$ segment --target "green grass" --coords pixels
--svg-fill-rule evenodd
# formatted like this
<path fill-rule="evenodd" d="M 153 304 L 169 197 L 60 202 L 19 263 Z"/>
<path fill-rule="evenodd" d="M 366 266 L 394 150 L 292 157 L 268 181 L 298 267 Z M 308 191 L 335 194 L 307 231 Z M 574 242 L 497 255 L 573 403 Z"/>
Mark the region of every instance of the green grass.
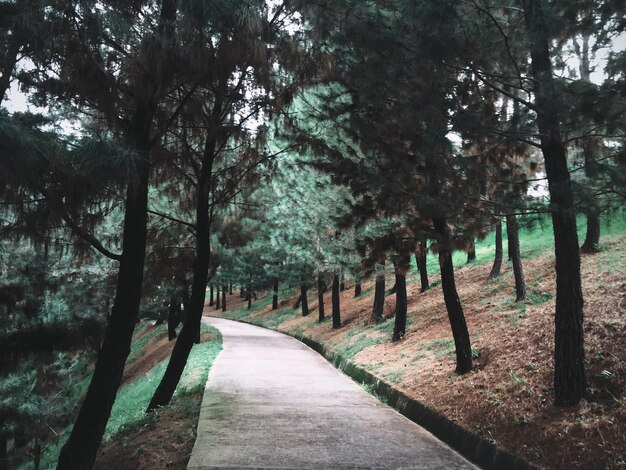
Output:
<path fill-rule="evenodd" d="M 167 363 L 167 359 L 158 364 L 144 375 L 120 388 L 106 428 L 104 440 L 115 437 L 119 432 L 138 428 L 154 419 L 155 413 L 145 415 L 145 409 L 165 370 Z M 203 324 L 202 329 L 211 333 L 218 339 L 194 345 L 174 396 L 182 398 L 203 389 L 212 363 L 222 348 L 221 335 L 218 330 Z M 68 428 L 42 452 L 41 463 L 41 469 L 50 469 L 55 468 L 61 448 L 69 436 L 70 428 Z M 135 358 L 141 357 L 142 352 L 138 342 L 144 347 L 149 340 L 143 341 L 146 336 L 153 335 L 152 331 L 133 345 L 130 351 L 135 351 Z M 18 467 L 22 470 L 30 469 L 34 466 L 30 462 Z M 84 381 L 87 385 L 91 377 L 85 377 Z M 155 327 L 156 335 L 160 329 Z"/>
<path fill-rule="evenodd" d="M 334 350 L 338 354 L 344 358 L 350 359 L 357 355 L 358 353 L 367 348 L 375 345 L 382 344 L 389 341 L 389 338 L 377 336 L 370 336 L 369 332 L 362 333 L 358 335 L 359 330 L 355 329 L 344 336 Z"/>
<path fill-rule="evenodd" d="M 534 223 L 531 228 L 524 228 L 524 220 L 520 217 L 520 245 L 522 259 L 528 259 L 553 249 L 554 243 L 551 220 L 547 217 L 538 223 Z M 476 241 L 476 259 L 471 265 L 479 265 L 492 262 L 495 250 L 495 232 L 491 231 L 483 241 Z M 603 221 L 601 229 L 601 244 L 604 237 L 616 235 L 626 235 L 626 214 L 618 213 L 609 221 Z M 438 256 L 429 252 L 427 258 L 427 267 L 429 275 L 439 273 Z M 466 265 L 467 254 L 458 250 L 453 255 L 453 263 L 456 268 Z M 579 216 L 577 222 L 579 240 L 581 244 L 584 239 L 586 228 L 586 218 Z M 504 261 L 506 263 L 507 251 L 507 244 L 506 227 L 503 220 L 503 233 Z M 411 276 L 417 276 L 417 270 L 414 259 L 412 259 L 413 267 L 411 271 Z"/>

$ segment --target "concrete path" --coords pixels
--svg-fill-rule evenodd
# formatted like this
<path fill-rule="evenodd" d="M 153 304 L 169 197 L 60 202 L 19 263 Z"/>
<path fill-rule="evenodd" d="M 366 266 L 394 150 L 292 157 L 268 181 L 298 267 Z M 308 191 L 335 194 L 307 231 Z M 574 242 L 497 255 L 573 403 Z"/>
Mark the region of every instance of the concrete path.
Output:
<path fill-rule="evenodd" d="M 223 349 L 211 369 L 203 399 L 195 445 L 188 465 L 189 469 L 380 469 L 470 469 L 475 467 L 433 436 L 372 396 L 315 352 L 295 339 L 266 329 L 222 319 L 212 318 L 204 320 L 220 330 L 223 336 Z"/>

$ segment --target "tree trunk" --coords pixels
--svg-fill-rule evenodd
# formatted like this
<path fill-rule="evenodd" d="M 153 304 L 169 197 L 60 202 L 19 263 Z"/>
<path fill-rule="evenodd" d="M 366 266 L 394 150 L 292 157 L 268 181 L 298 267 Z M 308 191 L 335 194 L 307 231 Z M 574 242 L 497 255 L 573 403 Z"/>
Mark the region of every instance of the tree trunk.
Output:
<path fill-rule="evenodd" d="M 226 299 L 228 291 L 228 285 L 224 285 L 222 289 L 222 304 L 221 309 L 222 307 L 222 312 L 226 312 L 227 307 L 226 303 Z"/>
<path fill-rule="evenodd" d="M 434 218 L 433 223 L 435 230 L 439 237 L 438 241 L 439 249 L 439 263 L 441 274 L 441 283 L 450 324 L 455 344 L 456 356 L 456 374 L 462 374 L 471 370 L 472 366 L 472 359 L 470 338 L 465 319 L 460 299 L 456 288 L 448 228 L 445 219 Z"/>
<path fill-rule="evenodd" d="M 279 286 L 277 278 L 274 282 L 273 287 L 272 309 L 273 310 L 277 310 L 278 308 L 278 292 Z"/>
<path fill-rule="evenodd" d="M 324 298 L 323 293 L 324 295 L 324 290 L 325 284 L 321 272 L 318 276 L 317 284 L 318 296 L 318 321 L 321 322 L 325 319 Z"/>
<path fill-rule="evenodd" d="M 303 298 L 302 293 L 301 293 L 293 307 L 294 310 L 297 310 L 299 308 Z"/>
<path fill-rule="evenodd" d="M 340 291 L 342 292 L 346 290 L 345 283 L 345 277 L 343 273 L 342 273 L 340 277 Z"/>
<path fill-rule="evenodd" d="M 213 285 L 210 285 L 210 291 L 209 306 L 213 306 L 214 304 L 214 289 Z"/>
<path fill-rule="evenodd" d="M 362 292 L 362 285 L 360 280 L 355 282 L 355 292 L 354 297 L 357 298 L 361 296 Z"/>
<path fill-rule="evenodd" d="M 406 279 L 406 275 L 402 272 L 400 267 L 396 267 L 395 273 L 396 293 L 396 305 L 393 336 L 392 337 L 392 341 L 398 341 L 405 335 L 407 316 L 407 302 Z"/>
<path fill-rule="evenodd" d="M 229 285 L 229 295 L 233 295 L 233 284 L 232 281 Z"/>
<path fill-rule="evenodd" d="M 302 316 L 308 316 L 310 312 L 309 311 L 307 295 L 308 287 L 306 281 L 302 280 L 301 285 L 301 300 L 302 312 Z"/>
<path fill-rule="evenodd" d="M 377 274 L 375 282 L 375 291 L 373 307 L 372 316 L 372 320 L 377 323 L 379 323 L 384 320 L 384 312 L 385 290 L 385 274 Z"/>
<path fill-rule="evenodd" d="M 472 237 L 470 243 L 467 254 L 467 263 L 471 263 L 475 261 L 476 260 L 475 241 Z"/>
<path fill-rule="evenodd" d="M 530 46 L 535 89 L 535 109 L 549 188 L 555 245 L 556 269 L 555 358 L 554 388 L 556 405 L 561 406 L 575 405 L 584 397 L 586 390 L 586 381 L 583 327 L 583 298 L 581 286 L 580 261 L 576 223 L 576 216 L 567 163 L 567 153 L 561 137 L 558 111 L 559 107 L 552 102 L 556 94 L 549 49 L 550 39 L 547 30 L 542 2 L 531 0 L 522 0 Z"/>
<path fill-rule="evenodd" d="M 205 143 L 202 159 L 202 164 L 198 181 L 196 207 L 196 251 L 193 266 L 193 276 L 189 309 L 186 313 L 186 319 L 174 346 L 165 372 L 147 408 L 147 412 L 169 404 L 179 382 L 194 343 L 199 339 L 201 322 L 205 299 L 211 255 L 210 248 L 210 231 L 212 215 L 209 203 L 216 145 L 214 133 L 210 133 Z M 217 101 L 213 108 L 213 118 L 221 113 L 221 105 Z M 219 301 L 219 287 L 216 294 Z"/>
<path fill-rule="evenodd" d="M 178 298 L 176 295 L 172 295 L 170 301 L 169 309 L 168 314 L 168 340 L 170 341 L 176 338 L 176 328 L 178 327 L 180 320 L 180 308 Z"/>
<path fill-rule="evenodd" d="M 506 215 L 507 236 L 508 242 L 508 250 L 513 268 L 515 281 L 516 301 L 521 301 L 525 300 L 526 296 L 525 282 L 522 265 L 519 240 L 519 230 L 516 216 L 514 214 Z"/>
<path fill-rule="evenodd" d="M 216 292 L 215 311 L 220 310 L 221 306 L 221 297 L 220 293 L 219 284 L 216 288 Z"/>
<path fill-rule="evenodd" d="M 336 273 L 333 277 L 332 292 L 332 319 L 333 323 L 332 328 L 337 329 L 341 327 L 340 306 L 340 281 L 339 277 Z"/>
<path fill-rule="evenodd" d="M 499 218 L 496 225 L 495 240 L 495 255 L 493 265 L 491 271 L 489 275 L 489 279 L 493 279 L 497 278 L 500 274 L 503 257 L 503 249 L 502 226 L 502 222 Z"/>
<path fill-rule="evenodd" d="M 139 137 L 137 146 L 143 159 L 138 159 L 136 174 L 129 183 L 126 196 L 123 235 L 123 249 L 118 274 L 116 294 L 112 310 L 90 384 L 70 436 L 60 452 L 57 469 L 62 470 L 90 469 L 93 465 L 122 377 L 125 363 L 130 350 L 131 341 L 138 314 L 141 299 L 146 242 L 148 187 L 150 167 L 149 161 L 151 113 L 146 109 L 139 107 L 135 124 Z"/>
<path fill-rule="evenodd" d="M 420 277 L 421 288 L 420 292 L 424 292 L 429 289 L 429 282 L 427 270 L 427 238 L 422 238 L 419 243 L 416 252 L 416 263 L 419 271 Z"/>

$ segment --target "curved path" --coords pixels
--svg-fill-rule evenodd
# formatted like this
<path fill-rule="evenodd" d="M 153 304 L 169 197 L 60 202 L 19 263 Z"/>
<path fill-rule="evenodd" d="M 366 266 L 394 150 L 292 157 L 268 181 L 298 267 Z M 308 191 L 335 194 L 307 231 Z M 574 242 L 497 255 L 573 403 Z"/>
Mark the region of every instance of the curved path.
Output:
<path fill-rule="evenodd" d="M 475 467 L 436 438 L 389 407 L 381 403 L 311 349 L 291 337 L 262 328 L 218 318 L 205 318 L 205 322 L 219 329 L 223 336 L 223 349 L 211 369 L 202 402 L 196 442 L 188 465 L 188 469 L 229 469 L 242 468 L 275 469 L 467 469 Z"/>

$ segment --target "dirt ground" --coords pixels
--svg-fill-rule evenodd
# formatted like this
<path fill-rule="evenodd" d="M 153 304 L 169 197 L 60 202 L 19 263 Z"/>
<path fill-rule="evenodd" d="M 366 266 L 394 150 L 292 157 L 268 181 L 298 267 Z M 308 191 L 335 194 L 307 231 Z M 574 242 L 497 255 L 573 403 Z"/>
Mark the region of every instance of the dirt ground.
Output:
<path fill-rule="evenodd" d="M 353 359 L 378 377 L 502 448 L 508 449 L 538 467 L 559 469 L 580 468 L 626 469 L 626 238 L 607 239 L 605 251 L 581 257 L 585 306 L 585 341 L 589 394 L 578 406 L 567 408 L 554 407 L 552 388 L 555 286 L 554 257 L 550 254 L 524 260 L 528 297 L 526 302 L 516 303 L 511 268 L 504 263 L 502 275 L 494 281 L 487 280 L 491 265 L 467 265 L 457 269 L 457 283 L 472 341 L 475 368 L 469 373 L 458 377 L 454 372 L 454 348 L 440 286 L 436 285 L 426 293 L 420 293 L 417 276 L 411 279 L 408 290 L 409 306 L 407 335 L 399 342 L 389 343 L 394 319 L 373 326 L 370 321 L 373 294 L 370 283 L 364 283 L 365 294 L 356 300 L 349 289 L 341 295 L 342 328 L 333 330 L 329 321 L 318 323 L 317 292 L 309 292 L 311 315 L 304 317 L 290 309 L 297 296 L 282 302 L 281 310 L 272 313 L 271 305 L 244 318 L 257 323 L 273 326 L 285 332 L 304 334 Z M 386 317 L 392 317 L 395 306 L 394 295 L 388 295 L 385 307 Z M 330 312 L 330 294 L 325 294 L 327 316 Z M 438 276 L 432 276 L 431 282 L 438 284 Z"/>

